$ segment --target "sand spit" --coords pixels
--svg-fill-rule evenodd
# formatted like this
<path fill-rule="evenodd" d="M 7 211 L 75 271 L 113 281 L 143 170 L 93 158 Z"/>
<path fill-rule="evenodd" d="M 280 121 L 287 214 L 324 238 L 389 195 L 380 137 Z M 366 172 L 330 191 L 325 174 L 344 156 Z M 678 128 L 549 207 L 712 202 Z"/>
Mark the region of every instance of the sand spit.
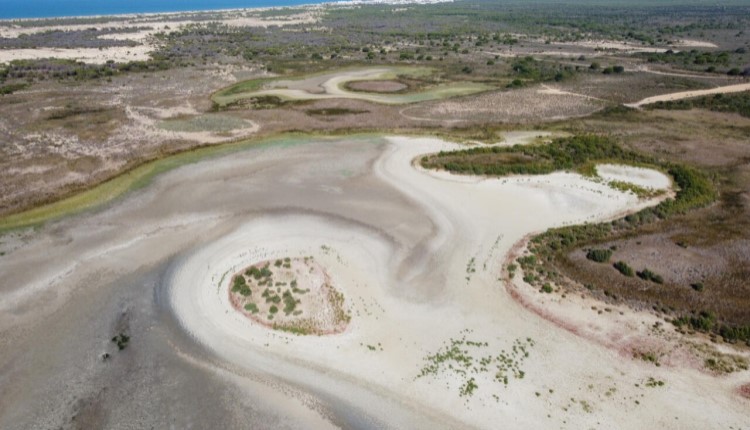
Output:
<path fill-rule="evenodd" d="M 641 187 L 656 190 L 667 190 L 672 186 L 672 182 L 670 178 L 663 173 L 650 169 L 623 165 L 604 164 L 596 166 L 597 175 L 607 181 L 616 181 L 629 183 Z"/>
<path fill-rule="evenodd" d="M 646 98 L 634 103 L 625 104 L 626 106 L 636 108 L 653 103 L 665 101 L 672 101 L 709 95 L 741 92 L 746 91 L 750 91 L 750 83 L 742 83 L 702 90 L 696 90 L 672 93 L 656 96 Z"/>
<path fill-rule="evenodd" d="M 301 392 L 315 401 L 262 403 L 263 410 L 279 416 L 316 416 L 316 429 L 328 423 L 345 428 L 498 428 L 569 428 L 614 427 L 626 429 L 658 428 L 739 428 L 746 420 L 747 403 L 737 392 L 747 378 L 741 373 L 719 378 L 679 366 L 657 367 L 575 334 L 532 312 L 515 299 L 503 278 L 503 266 L 515 243 L 548 227 L 605 220 L 655 203 L 570 173 L 499 179 L 464 177 L 418 169 L 412 161 L 423 154 L 461 147 L 435 138 L 359 136 L 289 140 L 184 167 L 164 175 L 147 188 L 99 212 L 64 220 L 33 234 L 0 261 L 5 283 L 0 288 L 0 303 L 14 303 L 0 311 L 0 333 L 6 338 L 0 360 L 5 377 L 37 394 L 35 402 L 24 402 L 24 396 L 0 396 L 1 407 L 23 410 L 48 400 L 42 390 L 56 371 L 19 361 L 12 334 L 41 320 L 52 333 L 65 327 L 69 334 L 92 324 L 86 319 L 79 327 L 56 324 L 62 315 L 75 315 L 75 305 L 87 310 L 84 293 L 119 285 L 137 268 L 159 279 L 152 293 L 139 296 L 136 309 L 160 309 L 159 317 L 141 322 L 148 330 L 132 329 L 133 353 L 148 354 L 138 349 L 140 340 L 172 321 L 185 340 L 176 361 L 199 361 L 239 386 L 237 397 L 285 398 L 287 392 Z M 313 257 L 340 291 L 352 320 L 344 332 L 325 336 L 299 336 L 267 329 L 230 308 L 230 277 L 253 262 Z M 463 375 L 437 363 L 447 347 L 458 343 L 474 361 Z M 609 322 L 571 302 L 562 300 L 591 332 Z M 138 382 L 155 399 L 168 398 L 170 387 L 157 378 Z M 36 345 L 66 368 L 77 368 L 67 355 L 56 353 L 57 343 Z M 223 407 L 233 402 L 234 396 L 202 396 L 200 402 Z M 29 423 L 0 415 L 0 428 L 30 428 Z M 524 294 L 538 304 L 553 298 L 528 288 Z M 268 425 L 267 421 L 240 418 L 237 428 Z M 535 139 L 538 133 L 511 135 L 508 140 Z M 193 350 L 210 352 L 211 361 L 200 361 Z M 72 307 L 65 312 L 54 312 L 63 302 Z M 615 169 L 620 176 L 632 177 L 630 170 Z M 664 384 L 647 386 L 651 379 Z M 167 422 L 150 422 L 162 428 Z"/>

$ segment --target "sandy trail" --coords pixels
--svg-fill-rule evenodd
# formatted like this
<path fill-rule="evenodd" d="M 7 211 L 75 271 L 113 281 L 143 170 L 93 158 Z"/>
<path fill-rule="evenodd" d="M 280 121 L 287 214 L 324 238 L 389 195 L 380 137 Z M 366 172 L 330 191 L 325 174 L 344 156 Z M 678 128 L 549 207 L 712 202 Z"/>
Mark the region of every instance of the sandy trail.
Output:
<path fill-rule="evenodd" d="M 654 103 L 664 101 L 672 101 L 709 95 L 733 93 L 746 91 L 750 91 L 750 83 L 743 83 L 702 90 L 696 90 L 673 93 L 649 97 L 633 103 L 626 104 L 626 106 L 635 108 Z"/>
<path fill-rule="evenodd" d="M 371 137 L 301 138 L 187 166 L 161 176 L 153 185 L 98 213 L 63 220 L 37 233 L 0 261 L 6 282 L 0 290 L 0 303 L 13 305 L 0 310 L 0 334 L 41 318 L 54 331 L 59 314 L 53 311 L 75 291 L 95 290 L 129 275 L 136 267 L 153 272 L 160 281 L 152 292 L 158 303 L 148 305 L 164 311 L 149 326 L 152 331 L 175 318 L 188 339 L 211 353 L 221 377 L 245 387 L 244 375 L 254 375 L 269 383 L 242 388 L 245 394 L 280 400 L 262 407 L 294 417 L 315 416 L 315 429 L 331 424 L 347 428 L 496 428 L 499 421 L 507 428 L 585 428 L 603 426 L 640 430 L 646 422 L 659 428 L 699 428 L 738 427 L 744 422 L 746 409 L 733 395 L 739 377 L 716 378 L 687 369 L 661 367 L 625 358 L 555 326 L 518 305 L 499 279 L 504 261 L 512 246 L 530 233 L 557 226 L 611 218 L 617 214 L 653 204 L 571 173 L 500 179 L 455 176 L 416 169 L 411 162 L 422 154 L 459 147 L 436 138 Z M 331 336 L 298 336 L 269 330 L 230 310 L 226 274 L 269 258 L 314 256 L 344 294 L 353 319 L 345 333 Z M 535 345 L 523 363 L 524 378 L 512 378 L 507 386 L 494 380 L 492 372 L 475 375 L 479 387 L 471 397 L 458 395 L 464 378 L 450 371 L 415 380 L 428 355 L 468 330 L 470 339 L 489 344 L 480 354 L 507 352 L 518 339 L 533 338 Z M 25 370 L 23 360 L 11 360 L 4 371 L 32 385 L 47 385 L 47 370 Z M 289 386 L 306 393 L 314 402 L 284 401 Z M 668 382 L 663 388 L 647 389 L 641 384 L 651 376 Z M 508 136 L 514 143 L 537 136 L 535 132 Z M 23 402 L 14 396 L 0 403 L 23 409 Z M 159 394 L 162 388 L 156 379 L 142 384 Z M 592 317 L 586 323 L 595 328 L 599 321 Z M 64 362 L 67 355 L 47 353 Z M 148 335 L 135 331 L 136 342 Z M 242 423 L 262 426 L 265 421 Z"/>

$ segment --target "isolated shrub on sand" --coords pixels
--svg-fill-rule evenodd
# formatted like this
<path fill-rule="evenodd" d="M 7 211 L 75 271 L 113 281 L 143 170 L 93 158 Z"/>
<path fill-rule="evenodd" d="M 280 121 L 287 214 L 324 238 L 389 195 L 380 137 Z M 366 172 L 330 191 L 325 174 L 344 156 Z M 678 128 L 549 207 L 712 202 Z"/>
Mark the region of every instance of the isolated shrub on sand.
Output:
<path fill-rule="evenodd" d="M 591 249 L 587 252 L 586 257 L 588 259 L 599 263 L 603 263 L 608 261 L 612 255 L 612 251 L 608 249 Z"/>
<path fill-rule="evenodd" d="M 614 268 L 616 269 L 622 274 L 626 276 L 630 277 L 634 276 L 634 270 L 624 262 L 623 261 L 619 261 L 613 264 Z"/>

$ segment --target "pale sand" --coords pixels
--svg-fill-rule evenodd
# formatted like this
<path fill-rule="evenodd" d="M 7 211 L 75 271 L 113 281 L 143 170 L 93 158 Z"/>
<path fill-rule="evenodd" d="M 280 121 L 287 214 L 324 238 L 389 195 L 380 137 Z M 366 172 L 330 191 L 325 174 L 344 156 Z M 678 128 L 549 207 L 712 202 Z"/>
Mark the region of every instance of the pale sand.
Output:
<path fill-rule="evenodd" d="M 430 214 L 436 229 L 431 239 L 419 245 L 420 254 L 355 225 L 345 225 L 314 216 L 265 217 L 255 220 L 196 252 L 178 266 L 172 277 L 171 301 L 181 323 L 191 335 L 230 362 L 340 394 L 365 408 L 380 407 L 382 402 L 341 381 L 359 381 L 424 412 L 448 413 L 467 425 L 493 429 L 499 421 L 512 428 L 539 428 L 553 424 L 570 398 L 585 400 L 593 409 L 586 413 L 572 412 L 566 421 L 574 429 L 603 423 L 624 428 L 641 429 L 645 420 L 666 428 L 684 428 L 685 423 L 708 426 L 741 422 L 740 408 L 727 408 L 727 384 L 716 382 L 712 377 L 683 369 L 658 369 L 642 362 L 612 359 L 614 353 L 545 323 L 515 303 L 496 280 L 510 247 L 528 233 L 560 225 L 607 219 L 649 204 L 572 174 L 561 173 L 535 178 L 488 179 L 459 177 L 413 169 L 410 161 L 421 154 L 458 147 L 435 139 L 390 138 L 391 145 L 374 167 L 380 178 L 396 187 Z M 274 332 L 251 323 L 236 312 L 227 312 L 226 283 L 218 285 L 223 273 L 232 273 L 250 261 L 285 256 L 312 255 L 327 267 L 357 315 L 342 336 L 298 337 Z M 414 380 L 426 353 L 436 351 L 440 344 L 468 328 L 473 330 L 470 338 L 508 348 L 515 338 L 531 337 L 538 343 L 525 366 L 526 378 L 502 388 L 488 378 L 477 377 L 480 390 L 469 400 L 458 398 L 456 388 L 462 381 L 451 376 Z M 651 391 L 633 385 L 655 375 L 669 381 L 666 388 Z M 466 263 L 474 257 L 480 269 L 466 282 Z M 618 395 L 610 401 L 602 400 L 605 392 L 614 386 Z M 384 351 L 372 352 L 361 345 L 381 343 Z M 555 390 L 536 402 L 532 392 Z M 409 425 L 396 414 L 390 417 L 398 425 Z M 700 409 L 684 407 L 700 397 Z M 325 369 L 325 379 L 308 369 Z M 633 173 L 620 168 L 618 178 Z M 710 387 L 714 399 L 704 397 Z M 644 178 L 641 171 L 630 182 Z M 331 248 L 331 252 L 321 251 L 322 244 Z M 499 403 L 490 395 L 500 393 Z M 641 399 L 639 406 L 627 399 Z"/>
<path fill-rule="evenodd" d="M 137 61 L 144 61 L 150 59 L 150 53 L 154 48 L 148 45 L 141 45 L 132 47 L 112 47 L 100 49 L 94 48 L 77 48 L 73 49 L 55 48 L 17 49 L 0 50 L 0 63 L 7 63 L 16 60 L 46 59 L 51 58 L 57 59 L 74 60 L 92 64 L 104 64 L 108 61 L 122 62 Z"/>
<path fill-rule="evenodd" d="M 733 93 L 746 91 L 750 91 L 750 83 L 743 83 L 702 90 L 695 90 L 665 94 L 646 98 L 636 102 L 627 104 L 625 106 L 636 108 L 646 105 L 662 101 L 672 101 L 708 95 L 719 94 Z"/>
<path fill-rule="evenodd" d="M 186 361 L 197 362 L 246 390 L 240 397 L 269 399 L 261 405 L 297 420 L 310 419 L 307 429 L 331 426 L 330 415 L 355 413 L 371 424 L 342 427 L 431 428 L 536 428 L 738 428 L 746 421 L 747 403 L 734 394 L 746 374 L 717 378 L 685 367 L 656 366 L 614 351 L 631 337 L 641 339 L 655 318 L 623 310 L 623 317 L 602 317 L 591 311 L 588 301 L 539 293 L 520 282 L 500 282 L 508 254 L 529 234 L 554 226 L 608 219 L 654 204 L 571 173 L 499 179 L 457 176 L 415 168 L 412 161 L 423 153 L 464 147 L 432 138 L 356 138 L 328 139 L 248 151 L 184 167 L 160 177 L 151 186 L 97 213 L 63 220 L 33 234 L 0 261 L 5 283 L 0 288 L 0 333 L 18 333 L 27 321 L 42 321 L 53 331 L 60 316 L 53 311 L 77 292 L 102 287 L 133 272 L 173 261 L 152 294 L 159 297 L 157 308 L 167 307 L 189 336 L 212 352 L 212 361 L 200 361 L 189 352 L 177 351 Z M 348 329 L 340 335 L 299 337 L 264 329 L 230 309 L 223 276 L 259 259 L 311 255 L 324 266 L 345 297 L 353 318 Z M 470 339 L 490 343 L 487 354 L 510 348 L 515 339 L 531 337 L 536 343 L 522 367 L 526 375 L 504 387 L 487 374 L 477 377 L 479 388 L 472 398 L 459 398 L 457 377 L 446 374 L 415 380 L 425 357 L 468 328 Z M 18 373 L 22 362 L 12 360 L 6 372 L 18 382 L 40 377 L 46 385 L 49 369 Z M 642 385 L 650 376 L 667 382 L 663 387 L 647 388 Z M 148 390 L 170 390 L 158 381 L 143 381 Z M 17 410 L 27 404 L 8 396 L 0 398 Z M 565 321 L 580 327 L 580 336 L 560 327 Z M 134 352 L 147 334 L 134 332 Z M 508 136 L 509 140 L 533 139 L 536 133 Z M 468 275 L 467 266 L 473 257 L 477 271 Z M 338 407 L 322 413 L 316 403 Z M 248 382 L 248 375 L 259 378 L 270 383 Z M 554 314 L 542 318 L 535 306 Z M 57 355 L 54 362 L 64 363 L 68 356 Z M 379 345 L 383 348 L 372 352 L 366 345 Z M 165 322 L 152 321 L 154 331 Z M 305 394 L 291 395 L 289 386 Z M 12 348 L 1 355 L 14 357 Z M 266 422 L 248 423 L 261 428 Z"/>
<path fill-rule="evenodd" d="M 672 185 L 672 181 L 668 176 L 660 172 L 650 169 L 643 168 L 624 165 L 603 164 L 595 166 L 598 176 L 608 181 L 617 181 L 630 183 L 642 187 L 657 190 L 668 190 Z"/>
<path fill-rule="evenodd" d="M 191 12 L 156 14 L 134 15 L 131 19 L 99 23 L 94 25 L 88 24 L 56 25 L 33 27 L 12 26 L 8 27 L 0 27 L 0 37 L 15 38 L 20 36 L 48 31 L 79 31 L 91 28 L 104 29 L 120 29 L 124 30 L 143 27 L 148 28 L 137 32 L 125 32 L 102 35 L 101 39 L 126 40 L 136 41 L 138 45 L 131 47 L 81 48 L 69 48 L 4 49 L 0 50 L 0 64 L 16 60 L 24 60 L 54 58 L 74 60 L 92 64 L 103 64 L 108 61 L 123 62 L 149 60 L 151 52 L 158 48 L 158 43 L 151 37 L 157 33 L 175 31 L 188 25 L 205 24 L 205 22 L 190 19 Z M 315 7 L 289 16 L 284 19 L 266 19 L 246 14 L 263 9 L 229 11 L 223 12 L 223 17 L 215 21 L 232 27 L 257 27 L 280 26 L 300 24 L 315 24 L 319 19 L 319 13 Z M 185 19 L 165 20 L 172 17 L 185 17 Z"/>
<path fill-rule="evenodd" d="M 672 44 L 677 46 L 688 47 L 718 48 L 719 46 L 711 42 L 699 40 L 681 39 L 673 42 Z"/>
<path fill-rule="evenodd" d="M 669 48 L 647 46 L 639 43 L 633 43 L 610 40 L 584 40 L 586 41 L 581 41 L 558 43 L 555 44 L 580 46 L 593 49 L 614 50 L 631 53 L 644 52 L 666 52 Z"/>

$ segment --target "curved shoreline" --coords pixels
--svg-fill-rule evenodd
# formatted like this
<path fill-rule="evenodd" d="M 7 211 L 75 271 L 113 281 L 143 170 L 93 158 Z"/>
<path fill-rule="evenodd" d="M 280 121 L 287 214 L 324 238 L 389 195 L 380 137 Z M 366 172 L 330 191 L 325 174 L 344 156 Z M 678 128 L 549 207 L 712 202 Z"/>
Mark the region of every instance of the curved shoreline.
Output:
<path fill-rule="evenodd" d="M 516 303 L 499 278 L 506 253 L 527 234 L 556 226 L 595 222 L 656 201 L 645 201 L 574 173 L 503 178 L 463 177 L 423 170 L 412 163 L 419 154 L 463 147 L 434 137 L 312 138 L 308 144 L 290 148 L 254 149 L 173 170 L 123 201 L 99 212 L 72 218 L 30 235 L 29 242 L 0 260 L 0 267 L 9 274 L 0 304 L 9 306 L 0 318 L 7 328 L 22 321 L 43 321 L 45 312 L 67 306 L 88 306 L 80 299 L 110 283 L 127 290 L 134 268 L 156 276 L 156 302 L 167 311 L 169 321 L 143 321 L 144 329 L 133 331 L 133 353 L 145 353 L 143 342 L 161 322 L 173 327 L 188 344 L 208 353 L 221 377 L 241 385 L 248 374 L 269 382 L 242 389 L 244 394 L 285 396 L 289 386 L 308 395 L 315 403 L 282 402 L 264 407 L 275 413 L 299 417 L 313 412 L 331 423 L 365 423 L 361 427 L 430 428 L 495 428 L 499 421 L 514 429 L 548 427 L 565 422 L 578 428 L 616 422 L 620 428 L 640 430 L 636 416 L 680 416 L 696 423 L 734 425 L 740 421 L 736 377 L 716 378 L 669 365 L 657 369 L 639 360 L 624 360 L 611 350 L 559 328 Z M 344 294 L 352 319 L 346 332 L 327 337 L 299 336 L 265 329 L 232 310 L 225 278 L 253 261 L 312 256 L 327 269 L 335 286 Z M 473 343 L 464 347 L 477 357 L 503 357 L 520 340 L 533 339 L 533 347 L 506 384 L 488 372 L 471 373 L 477 391 L 463 396 L 466 380 L 459 372 L 443 371 L 416 377 L 457 336 Z M 645 392 L 637 386 L 654 377 L 667 382 L 667 386 Z M 566 408 L 571 397 L 591 404 L 590 412 Z M 702 403 L 700 410 L 684 406 L 697 397 Z M 538 133 L 526 133 L 509 140 L 534 139 Z M 118 303 L 103 312 L 121 312 Z M 610 398 L 605 394 L 614 387 L 618 394 Z M 665 422 L 664 427 L 678 428 L 677 423 Z M 93 366 L 103 365 L 94 355 Z M 113 359 L 123 360 L 131 350 Z"/>
<path fill-rule="evenodd" d="M 518 233 L 562 225 L 605 220 L 658 203 L 658 198 L 644 201 L 573 174 L 560 173 L 538 177 L 491 178 L 461 177 L 416 169 L 411 162 L 421 154 L 459 147 L 455 144 L 430 138 L 390 137 L 390 143 L 373 167 L 376 175 L 419 206 L 433 224 L 430 234 L 390 245 L 364 231 L 353 229 L 332 219 L 292 215 L 278 219 L 261 218 L 250 220 L 240 229 L 204 247 L 179 264 L 179 269 L 171 279 L 171 306 L 185 330 L 224 359 L 252 370 L 287 378 L 296 383 L 320 387 L 319 377 L 310 372 L 324 371 L 340 382 L 325 382 L 327 388 L 348 380 L 367 390 L 390 394 L 388 400 L 438 410 L 449 410 L 463 425 L 486 427 L 507 414 L 486 407 L 490 390 L 465 401 L 474 406 L 468 409 L 450 407 L 456 400 L 452 391 L 431 387 L 438 380 L 451 386 L 459 381 L 448 375 L 412 381 L 424 353 L 445 341 L 445 336 L 470 328 L 476 340 L 486 339 L 504 323 L 508 332 L 532 338 L 550 348 L 550 336 L 557 338 L 563 333 L 528 319 L 526 308 L 502 300 L 503 292 L 490 289 L 498 270 L 502 270 L 504 258 L 497 262 L 493 260 L 519 241 Z M 201 288 L 248 256 L 242 252 L 264 259 L 298 253 L 325 260 L 332 276 L 344 277 L 336 282 L 356 305 L 351 325 L 345 333 L 329 338 L 309 338 L 277 333 L 272 336 L 225 311 L 227 307 L 212 289 Z M 597 362 L 611 350 L 566 336 L 567 343 L 556 346 L 555 357 L 567 357 L 569 348 Z M 561 207 L 554 219 L 524 220 L 509 214 L 507 203 L 515 198 L 520 207 L 510 211 L 521 215 L 538 203 Z M 370 410 L 366 395 L 356 389 L 338 385 L 334 392 Z M 627 374 L 648 374 L 653 371 L 633 359 L 619 364 Z M 530 362 L 526 378 L 540 383 L 542 362 Z M 462 268 L 461 260 L 470 256 L 485 265 L 480 269 Z M 384 310 L 375 318 L 367 313 L 372 301 Z M 696 387 L 679 383 L 677 387 L 689 394 Z M 622 413 L 606 407 L 607 420 Z M 462 318 L 439 318 L 452 312 L 461 312 Z M 481 378 L 479 387 L 492 387 L 491 382 Z M 607 374 L 613 370 L 606 367 L 595 372 Z M 664 368 L 660 372 L 683 372 Z M 526 424 L 539 421 L 526 417 Z M 400 364 L 384 367 L 384 362 Z"/>

